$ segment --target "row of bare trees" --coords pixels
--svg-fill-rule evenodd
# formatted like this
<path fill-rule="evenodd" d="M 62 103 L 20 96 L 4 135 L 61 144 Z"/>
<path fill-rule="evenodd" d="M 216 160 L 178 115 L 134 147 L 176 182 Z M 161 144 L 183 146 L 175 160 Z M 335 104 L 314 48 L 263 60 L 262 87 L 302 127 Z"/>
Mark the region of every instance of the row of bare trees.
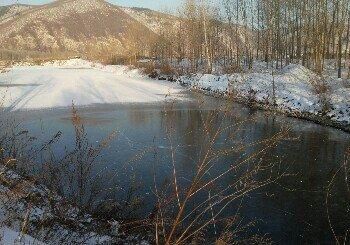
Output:
<path fill-rule="evenodd" d="M 344 77 L 344 72 L 349 69 L 348 76 L 350 76 L 350 69 L 349 65 L 350 55 L 349 41 L 350 33 L 350 1 L 346 0 L 223 0 L 218 3 L 213 3 L 208 0 L 185 0 L 183 5 L 176 14 L 180 17 L 175 21 L 167 22 L 162 20 L 159 36 L 148 48 L 152 49 L 148 53 L 165 63 L 169 63 L 173 66 L 180 65 L 187 68 L 190 73 L 200 70 L 209 73 L 215 72 L 217 67 L 222 67 L 229 71 L 235 71 L 245 68 L 252 68 L 254 60 L 265 61 L 267 66 L 273 66 L 280 68 L 291 63 L 299 63 L 320 73 L 325 69 L 328 60 L 332 60 L 339 77 Z"/>
<path fill-rule="evenodd" d="M 301 63 L 305 66 L 311 68 L 320 73 L 324 70 L 326 59 L 333 59 L 337 61 L 338 76 L 341 77 L 344 58 L 349 58 L 349 26 L 350 20 L 349 16 L 350 2 L 345 0 L 260 0 L 257 3 L 258 13 L 255 18 L 257 23 L 256 30 L 258 42 L 257 49 L 257 56 L 262 55 L 267 62 L 272 60 L 276 62 L 277 67 L 293 62 Z"/>

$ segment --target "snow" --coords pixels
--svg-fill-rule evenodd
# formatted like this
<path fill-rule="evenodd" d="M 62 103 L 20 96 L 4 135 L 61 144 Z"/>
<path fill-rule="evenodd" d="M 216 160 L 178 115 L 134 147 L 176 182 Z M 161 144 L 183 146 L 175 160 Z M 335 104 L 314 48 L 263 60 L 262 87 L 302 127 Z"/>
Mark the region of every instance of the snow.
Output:
<path fill-rule="evenodd" d="M 181 84 L 185 84 L 193 88 L 213 93 L 226 94 L 232 94 L 240 98 L 247 100 L 252 100 L 263 105 L 270 105 L 274 103 L 273 94 L 273 82 L 275 85 L 275 102 L 278 109 L 290 114 L 297 113 L 308 113 L 322 116 L 324 105 L 322 101 L 322 95 L 315 92 L 315 87 L 311 82 L 321 78 L 310 70 L 298 64 L 293 64 L 287 66 L 278 72 L 261 69 L 256 69 L 250 72 L 221 75 L 197 74 L 189 76 L 182 76 L 178 79 Z M 325 82 L 330 89 L 328 93 L 324 95 L 329 101 L 330 107 L 326 114 L 331 120 L 345 124 L 350 124 L 350 89 L 339 85 L 340 83 L 332 78 L 328 78 Z"/>
<path fill-rule="evenodd" d="M 0 245 L 5 244 L 44 244 L 43 242 L 50 244 L 121 244 L 125 241 L 131 241 L 125 244 L 139 244 L 142 240 L 134 236 L 119 233 L 119 222 L 112 220 L 99 220 L 71 205 L 64 199 L 56 193 L 51 191 L 45 185 L 34 183 L 26 179 L 1 164 L 0 167 L 1 178 L 0 185 Z M 22 227 L 24 217 L 28 217 L 26 224 L 26 231 L 29 235 L 19 233 Z M 47 224 L 44 226 L 39 226 L 36 224 Z M 36 198 L 26 198 L 30 196 Z"/>
<path fill-rule="evenodd" d="M 71 106 L 72 102 L 77 105 L 86 106 L 95 104 L 118 103 L 156 103 L 171 100 L 188 100 L 183 94 L 183 89 L 179 84 L 162 81 L 157 81 L 147 78 L 139 69 L 131 69 L 125 66 L 104 65 L 80 59 L 73 59 L 64 61 L 55 61 L 46 63 L 41 66 L 31 66 L 27 64 L 18 64 L 5 73 L 0 74 L 0 104 L 12 110 L 50 108 Z M 343 85 L 343 81 L 339 81 L 331 77 L 325 77 L 325 83 L 330 90 L 325 94 L 316 94 L 314 81 L 321 79 L 314 72 L 298 64 L 291 64 L 280 70 L 275 70 L 264 68 L 264 64 L 256 63 L 251 71 L 224 75 L 198 74 L 178 77 L 178 83 L 187 85 L 193 88 L 213 93 L 226 94 L 232 94 L 241 99 L 255 102 L 267 106 L 275 104 L 278 109 L 289 114 L 300 113 L 306 113 L 324 117 L 324 112 L 329 119 L 346 125 L 350 124 L 350 88 Z M 325 112 L 325 97 L 329 106 Z M 275 96 L 273 96 L 273 82 L 275 86 Z"/>
<path fill-rule="evenodd" d="M 8 245 L 19 244 L 29 244 L 38 245 L 42 245 L 45 244 L 27 235 L 21 235 L 21 233 L 19 232 L 17 232 L 5 226 L 4 227 L 0 227 L 0 244 Z"/>
<path fill-rule="evenodd" d="M 12 110 L 27 109 L 37 109 L 46 108 L 67 107 L 71 106 L 73 101 L 75 105 L 82 106 L 86 106 L 95 104 L 128 103 L 149 103 L 160 102 L 173 99 L 184 99 L 181 95 L 182 89 L 179 85 L 158 81 L 152 80 L 143 76 L 139 70 L 131 70 L 124 66 L 108 66 L 79 59 L 73 59 L 66 61 L 58 61 L 47 63 L 42 66 L 31 66 L 23 64 L 15 66 L 6 73 L 0 74 L 0 98 L 4 98 L 0 104 Z"/>

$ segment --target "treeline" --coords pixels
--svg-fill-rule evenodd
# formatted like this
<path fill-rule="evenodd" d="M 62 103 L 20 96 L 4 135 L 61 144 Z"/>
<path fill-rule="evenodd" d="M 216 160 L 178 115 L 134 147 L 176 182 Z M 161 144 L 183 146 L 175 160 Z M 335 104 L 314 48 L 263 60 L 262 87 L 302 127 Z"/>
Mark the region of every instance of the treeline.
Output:
<path fill-rule="evenodd" d="M 186 0 L 178 12 L 179 19 L 171 23 L 160 22 L 161 26 L 160 38 L 154 41 L 149 47 L 148 53 L 164 64 L 169 64 L 175 67 L 187 67 L 189 72 L 195 72 L 201 69 L 209 73 L 215 72 L 217 67 L 221 67 L 227 72 L 240 70 L 244 68 L 251 68 L 256 60 L 265 61 L 267 65 L 280 68 L 291 63 L 299 63 L 319 73 L 325 70 L 326 60 L 332 60 L 340 78 L 345 70 L 350 78 L 350 69 L 349 65 L 350 55 L 349 41 L 350 29 L 350 0 L 223 0 L 218 4 L 211 3 L 206 0 Z"/>
<path fill-rule="evenodd" d="M 0 63 L 4 63 L 9 64 L 19 62 L 30 62 L 39 64 L 45 62 L 53 60 L 59 60 L 73 58 L 78 56 L 80 55 L 74 52 L 65 51 L 57 52 L 44 52 L 36 51 L 18 50 L 14 50 L 0 49 Z M 89 58 L 91 57 L 86 57 Z"/>

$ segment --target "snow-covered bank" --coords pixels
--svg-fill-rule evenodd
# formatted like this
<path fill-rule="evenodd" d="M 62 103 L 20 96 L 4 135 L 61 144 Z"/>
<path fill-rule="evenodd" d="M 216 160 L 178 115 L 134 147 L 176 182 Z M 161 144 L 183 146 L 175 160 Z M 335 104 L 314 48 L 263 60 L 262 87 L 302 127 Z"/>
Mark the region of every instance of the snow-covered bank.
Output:
<path fill-rule="evenodd" d="M 328 75 L 322 79 L 308 69 L 300 65 L 290 65 L 281 70 L 272 71 L 260 63 L 249 72 L 221 75 L 197 74 L 189 76 L 181 76 L 176 79 L 172 78 L 167 80 L 178 82 L 174 83 L 147 78 L 139 69 L 130 69 L 126 66 L 104 65 L 80 59 L 72 59 L 64 61 L 55 61 L 46 63 L 41 66 L 31 66 L 27 64 L 19 64 L 13 67 L 6 72 L 0 74 L 0 104 L 13 110 L 20 109 L 33 109 L 71 106 L 72 101 L 77 105 L 85 105 L 115 103 L 137 103 L 160 102 L 168 100 L 188 100 L 183 94 L 184 90 L 179 84 L 211 94 L 218 94 L 224 96 L 230 95 L 238 101 L 255 104 L 262 108 L 276 110 L 292 116 L 308 119 L 319 123 L 337 127 L 350 131 L 350 86 L 346 86 L 342 81 Z M 166 76 L 159 79 L 166 80 Z"/>
<path fill-rule="evenodd" d="M 141 75 L 138 69 L 130 70 L 125 66 L 106 66 L 79 59 L 48 63 L 41 66 L 17 65 L 10 69 L 5 73 L 0 73 L 0 104 L 13 110 L 22 109 L 33 109 L 63 107 L 71 106 L 72 100 L 76 105 L 83 106 L 95 104 L 118 103 L 143 103 L 160 102 L 173 99 L 184 99 L 181 93 L 183 89 L 179 85 L 163 82 L 153 80 Z"/>
<path fill-rule="evenodd" d="M 212 75 L 206 74 L 202 75 L 182 76 L 178 78 L 178 82 L 191 88 L 210 93 L 226 96 L 230 95 L 237 100 L 249 103 L 254 103 L 263 108 L 272 109 L 294 116 L 308 119 L 332 126 L 336 126 L 346 130 L 350 130 L 350 87 L 343 86 L 340 81 L 328 78 L 321 80 L 318 76 L 308 69 L 300 65 L 289 65 L 276 74 L 258 72 L 244 73 L 240 73 L 228 75 Z M 320 93 L 317 92 L 322 86 L 327 87 L 327 91 Z M 319 84 L 315 83 L 318 80 Z"/>
<path fill-rule="evenodd" d="M 41 245 L 45 244 L 27 235 L 21 234 L 21 232 L 17 232 L 12 229 L 9 228 L 5 226 L 4 227 L 0 227 L 0 244 L 8 245 L 23 244 L 30 244 Z"/>
<path fill-rule="evenodd" d="M 10 169 L 4 165 L 0 164 L 0 244 L 101 244 L 149 244 L 137 236 L 129 236 L 119 231 L 120 223 L 113 220 L 100 220 L 71 205 L 63 198 L 43 185 L 39 184 L 32 179 L 23 177 L 17 174 L 14 170 Z"/>

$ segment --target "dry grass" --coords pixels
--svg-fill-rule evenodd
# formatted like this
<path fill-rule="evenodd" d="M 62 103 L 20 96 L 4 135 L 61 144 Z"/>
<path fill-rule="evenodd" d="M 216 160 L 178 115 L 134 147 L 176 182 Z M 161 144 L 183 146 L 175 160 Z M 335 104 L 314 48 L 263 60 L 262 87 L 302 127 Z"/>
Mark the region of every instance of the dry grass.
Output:
<path fill-rule="evenodd" d="M 165 64 L 161 64 L 159 68 L 161 74 L 164 75 L 173 75 L 175 74 L 175 70 L 173 69 L 169 63 L 163 63 Z"/>
<path fill-rule="evenodd" d="M 313 88 L 315 94 L 317 95 L 321 95 L 328 94 L 330 92 L 330 88 L 325 79 L 321 77 L 320 78 L 316 77 L 314 77 L 310 82 Z"/>
<path fill-rule="evenodd" d="M 150 77 L 155 78 L 158 76 L 158 71 L 157 73 L 156 67 L 154 63 L 155 62 L 146 62 L 142 63 L 139 63 L 135 64 L 136 67 L 142 70 L 142 71 L 145 75 L 149 75 Z"/>
<path fill-rule="evenodd" d="M 76 213 L 78 219 L 72 220 L 70 216 L 72 214 L 69 210 L 73 208 L 72 204 L 78 204 L 88 209 L 90 202 L 94 197 L 93 184 L 96 179 L 92 179 L 90 173 L 91 167 L 102 148 L 106 147 L 113 138 L 112 134 L 100 143 L 97 147 L 93 147 L 88 143 L 87 138 L 82 121 L 73 105 L 71 120 L 76 132 L 76 148 L 69 152 L 58 162 L 53 161 L 45 165 L 50 167 L 44 170 L 44 172 L 34 174 L 32 171 L 32 165 L 33 161 L 38 155 L 51 152 L 51 146 L 55 144 L 59 141 L 61 135 L 60 131 L 56 134 L 47 142 L 38 147 L 33 147 L 34 142 L 34 138 L 30 136 L 28 131 L 21 131 L 15 119 L 7 118 L 1 112 L 0 123 L 0 150 L 0 206 L 1 212 L 5 212 L 6 216 L 4 221 L 6 226 L 11 227 L 20 227 L 22 236 L 25 234 L 30 234 L 35 237 L 37 235 L 43 239 L 48 241 L 62 232 L 61 228 L 56 230 L 57 227 L 64 227 L 68 231 L 72 231 L 75 235 L 85 231 L 81 230 L 82 224 L 79 217 L 83 218 L 86 213 Z M 49 213 L 33 219 L 36 208 L 40 209 L 43 208 Z M 52 188 L 41 191 L 37 191 L 38 183 L 44 183 Z M 110 226 L 104 221 L 104 226 L 92 228 L 96 231 L 106 229 Z M 13 169 L 17 173 L 21 173 L 22 176 L 13 178 L 9 168 Z M 58 191 L 66 195 L 66 199 L 59 199 L 55 191 Z M 65 242 L 69 242 L 71 238 L 69 234 L 65 234 Z M 51 192 L 54 193 L 55 200 L 51 199 Z M 64 180 L 70 180 L 63 183 Z"/>

